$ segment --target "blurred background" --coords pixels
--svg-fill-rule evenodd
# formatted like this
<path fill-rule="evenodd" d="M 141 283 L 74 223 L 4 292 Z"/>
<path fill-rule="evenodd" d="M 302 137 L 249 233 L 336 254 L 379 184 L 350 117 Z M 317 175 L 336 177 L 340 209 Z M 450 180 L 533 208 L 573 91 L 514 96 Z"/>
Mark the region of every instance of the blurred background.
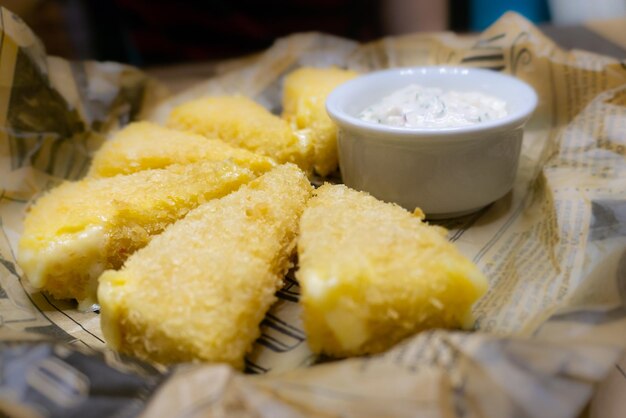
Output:
<path fill-rule="evenodd" d="M 49 54 L 75 59 L 113 60 L 140 66 L 149 66 L 223 59 L 255 52 L 267 48 L 275 39 L 295 32 L 320 31 L 364 42 L 385 36 L 422 31 L 442 31 L 471 32 L 483 30 L 508 10 L 515 10 L 540 25 L 571 25 L 590 18 L 606 18 L 626 15 L 626 0 L 290 0 L 177 0 L 0 0 L 0 4 L 21 16 L 43 41 Z"/>

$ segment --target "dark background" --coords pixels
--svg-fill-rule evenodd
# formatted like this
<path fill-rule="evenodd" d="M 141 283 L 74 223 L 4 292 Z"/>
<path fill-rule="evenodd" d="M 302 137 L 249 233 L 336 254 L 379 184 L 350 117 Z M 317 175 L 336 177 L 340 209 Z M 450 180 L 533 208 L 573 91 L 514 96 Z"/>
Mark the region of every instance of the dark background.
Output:
<path fill-rule="evenodd" d="M 43 40 L 49 54 L 75 59 L 113 60 L 143 66 L 222 59 L 247 54 L 267 48 L 275 39 L 295 32 L 320 31 L 364 42 L 386 36 L 412 32 L 452 30 L 458 32 L 482 30 L 507 10 L 517 10 L 536 22 L 549 20 L 547 0 L 264 0 L 17 0 L 0 0 L 0 4 L 19 14 Z"/>

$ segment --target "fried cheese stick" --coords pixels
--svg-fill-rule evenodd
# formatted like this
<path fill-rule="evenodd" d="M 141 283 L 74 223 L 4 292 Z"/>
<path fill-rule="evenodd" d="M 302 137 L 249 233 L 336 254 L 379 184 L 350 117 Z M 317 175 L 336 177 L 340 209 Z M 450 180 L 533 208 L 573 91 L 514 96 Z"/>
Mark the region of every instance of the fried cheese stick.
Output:
<path fill-rule="evenodd" d="M 19 242 L 18 262 L 29 281 L 35 288 L 42 289 L 59 299 L 78 299 L 84 309 L 94 303 L 98 276 L 106 269 L 120 267 L 128 256 L 146 244 L 152 236 L 164 230 L 166 226 L 184 216 L 190 210 L 211 199 L 225 195 L 253 179 L 255 175 L 248 169 L 228 162 L 209 162 L 186 165 L 172 165 L 165 169 L 149 170 L 127 175 L 96 179 L 86 179 L 76 182 L 65 182 L 38 199 L 24 219 L 24 231 Z"/>
<path fill-rule="evenodd" d="M 417 216 L 396 205 L 382 202 L 367 194 L 350 189 L 342 185 L 324 185 L 315 191 L 302 217 L 298 245 L 299 267 L 296 276 L 300 283 L 304 325 L 310 347 L 315 352 L 340 357 L 382 352 L 409 335 L 425 329 L 438 327 L 451 328 L 472 326 L 471 306 L 487 289 L 487 281 L 475 265 L 463 256 L 446 238 L 444 229 L 426 224 Z"/>
<path fill-rule="evenodd" d="M 308 144 L 303 144 L 290 127 L 288 122 L 279 117 L 274 115 L 262 106 L 251 99 L 243 96 L 213 96 L 190 101 L 172 109 L 167 125 L 172 128 L 196 133 L 211 138 L 218 138 L 232 145 L 244 148 L 256 153 L 270 157 L 280 163 L 292 162 L 307 172 L 311 170 L 310 151 Z"/>
<path fill-rule="evenodd" d="M 331 91 L 344 82 L 356 77 L 359 73 L 334 67 L 328 68 L 303 67 L 287 75 L 284 82 L 283 95 L 283 116 L 292 126 L 297 133 L 305 138 L 312 145 L 312 163 L 316 172 L 322 176 L 326 176 L 336 170 L 338 166 L 337 135 L 337 127 L 327 114 L 325 107 L 326 98 Z"/>
<path fill-rule="evenodd" d="M 218 139 L 210 139 L 202 136 L 170 129 L 148 122 L 136 122 L 127 126 L 118 132 L 97 151 L 94 157 L 88 176 L 95 177 L 107 177 L 119 174 L 127 174 L 148 169 L 163 168 L 173 164 L 185 164 L 203 161 L 221 161 L 229 159 L 241 166 L 250 168 L 254 172 L 260 174 L 269 170 L 276 165 L 270 158 L 262 156 L 241 148 L 234 147 Z"/>
<path fill-rule="evenodd" d="M 270 171 L 236 192 L 198 207 L 130 257 L 120 271 L 107 271 L 99 279 L 98 297 L 101 305 L 101 327 L 108 345 L 118 351 L 164 364 L 192 361 L 225 362 L 242 369 L 244 356 L 260 333 L 259 325 L 274 300 L 295 249 L 299 218 L 311 193 L 311 187 L 304 173 L 294 165 L 287 164 Z"/>

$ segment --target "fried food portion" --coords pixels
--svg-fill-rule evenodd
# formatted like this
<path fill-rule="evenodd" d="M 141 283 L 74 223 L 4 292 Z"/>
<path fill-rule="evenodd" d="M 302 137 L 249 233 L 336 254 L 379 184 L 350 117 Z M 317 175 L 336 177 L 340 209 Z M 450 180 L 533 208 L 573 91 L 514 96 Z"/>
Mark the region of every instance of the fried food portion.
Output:
<path fill-rule="evenodd" d="M 405 337 L 424 329 L 441 327 L 450 328 L 472 326 L 471 306 L 487 289 L 487 281 L 475 265 L 463 256 L 445 237 L 445 229 L 423 223 L 419 215 L 411 214 L 397 205 L 381 202 L 367 194 L 352 190 L 342 185 L 324 185 L 316 191 L 302 217 L 298 245 L 299 269 L 296 276 L 301 286 L 304 325 L 310 347 L 314 352 L 339 357 L 382 352 Z"/>
<path fill-rule="evenodd" d="M 243 96 L 216 96 L 198 99 L 183 104 L 173 109 L 168 120 L 168 126 L 172 128 L 196 133 L 211 138 L 218 138 L 232 145 L 244 148 L 256 153 L 270 157 L 280 163 L 293 162 L 306 171 L 310 171 L 309 146 L 301 143 L 286 121 L 274 115 L 262 106 L 251 99 Z"/>
<path fill-rule="evenodd" d="M 204 161 L 221 161 L 229 159 L 241 166 L 250 168 L 254 172 L 260 174 L 269 170 L 276 165 L 270 158 L 262 156 L 241 148 L 234 147 L 218 139 L 210 139 L 202 136 L 166 128 L 150 122 L 136 122 L 127 126 L 115 134 L 113 138 L 105 143 L 95 155 L 88 175 L 94 177 L 106 177 L 122 174 L 130 174 L 135 172 L 149 169 L 164 168 L 173 164 L 186 164 Z"/>
<path fill-rule="evenodd" d="M 328 95 L 334 88 L 358 75 L 358 73 L 333 67 L 329 68 L 323 68 L 303 67 L 291 73 L 285 78 L 283 93 L 283 118 L 289 121 L 292 126 L 312 147 L 314 169 L 318 174 L 325 176 L 336 170 L 338 166 L 337 135 L 337 127 L 327 114 L 325 107 L 325 102 Z"/>
<path fill-rule="evenodd" d="M 167 225 L 186 215 L 188 211 L 212 199 L 226 195 L 256 177 L 249 169 L 227 162 L 209 162 L 186 165 L 173 165 L 165 169 L 149 170 L 127 175 L 63 183 L 40 198 L 26 216 L 18 250 L 18 261 L 30 283 L 36 288 L 45 290 L 57 299 L 74 298 L 82 302 L 84 309 L 94 302 L 98 276 L 106 269 L 119 268 L 130 254 L 147 244 L 152 236 L 163 231 Z"/>
<path fill-rule="evenodd" d="M 99 279 L 98 297 L 101 305 L 101 326 L 107 343 L 115 350 L 164 364 L 192 361 L 225 362 L 242 369 L 244 356 L 260 333 L 259 325 L 273 301 L 290 264 L 290 258 L 294 252 L 299 219 L 311 192 L 311 187 L 304 173 L 294 165 L 287 164 L 270 171 L 236 192 L 198 207 L 151 241 L 147 246 L 130 257 L 120 271 L 107 271 Z"/>

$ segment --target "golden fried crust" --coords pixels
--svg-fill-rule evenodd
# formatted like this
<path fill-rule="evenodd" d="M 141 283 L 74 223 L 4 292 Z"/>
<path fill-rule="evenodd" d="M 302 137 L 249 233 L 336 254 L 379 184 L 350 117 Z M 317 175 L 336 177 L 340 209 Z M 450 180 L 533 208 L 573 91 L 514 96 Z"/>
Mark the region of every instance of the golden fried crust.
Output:
<path fill-rule="evenodd" d="M 102 329 L 108 344 L 116 350 L 161 363 L 193 361 L 226 362 L 238 368 L 243 367 L 243 357 L 260 333 L 259 324 L 275 298 L 294 251 L 299 218 L 311 193 L 311 187 L 304 173 L 295 166 L 290 164 L 276 168 L 232 194 L 198 207 L 128 259 L 122 270 L 105 272 L 100 278 L 98 294 L 101 307 Z"/>
<path fill-rule="evenodd" d="M 309 344 L 314 352 L 340 357 L 382 352 L 409 335 L 428 328 L 442 327 L 447 328 L 466 327 L 472 324 L 471 305 L 487 290 L 487 281 L 478 269 L 447 241 L 444 228 L 430 226 L 420 220 L 420 211 L 415 216 L 396 205 L 384 203 L 364 193 L 352 190 L 342 185 L 324 185 L 316 191 L 301 219 L 298 247 L 299 269 L 296 275 L 301 286 L 304 324 Z"/>
<path fill-rule="evenodd" d="M 190 133 L 170 129 L 148 122 L 136 122 L 127 126 L 118 132 L 98 150 L 94 157 L 88 176 L 93 177 L 108 177 L 120 174 L 130 174 L 135 172 L 149 169 L 164 168 L 173 164 L 186 164 L 205 161 L 219 161 L 230 160 L 241 166 L 249 168 L 254 172 L 261 174 L 276 166 L 272 159 L 251 152 L 245 149 L 234 147 L 218 139 L 212 139 Z"/>
<path fill-rule="evenodd" d="M 356 77 L 359 73 L 334 67 L 328 68 L 320 68 L 304 67 L 290 73 L 285 79 L 283 91 L 283 116 L 306 142 L 310 143 L 312 148 L 312 164 L 316 172 L 322 176 L 326 176 L 336 170 L 338 165 L 337 138 L 337 127 L 327 114 L 325 107 L 326 98 L 331 91 L 344 82 Z"/>
<path fill-rule="evenodd" d="M 106 268 L 119 268 L 128 256 L 146 244 L 152 236 L 164 230 L 167 225 L 183 217 L 188 211 L 213 198 L 221 197 L 253 179 L 255 175 L 248 169 L 228 161 L 169 166 L 165 169 L 147 170 L 133 174 L 63 183 L 39 199 L 26 216 L 18 250 L 18 261 L 31 284 L 61 299 L 72 298 L 95 304 L 96 279 Z"/>
<path fill-rule="evenodd" d="M 196 133 L 211 138 L 218 138 L 234 146 L 241 147 L 256 153 L 270 157 L 280 163 L 294 163 L 307 172 L 310 171 L 310 155 L 311 151 L 309 145 L 302 143 L 285 120 L 272 114 L 266 109 L 249 98 L 242 96 L 213 96 L 187 102 L 173 109 L 168 120 L 168 126 L 172 128 Z"/>

